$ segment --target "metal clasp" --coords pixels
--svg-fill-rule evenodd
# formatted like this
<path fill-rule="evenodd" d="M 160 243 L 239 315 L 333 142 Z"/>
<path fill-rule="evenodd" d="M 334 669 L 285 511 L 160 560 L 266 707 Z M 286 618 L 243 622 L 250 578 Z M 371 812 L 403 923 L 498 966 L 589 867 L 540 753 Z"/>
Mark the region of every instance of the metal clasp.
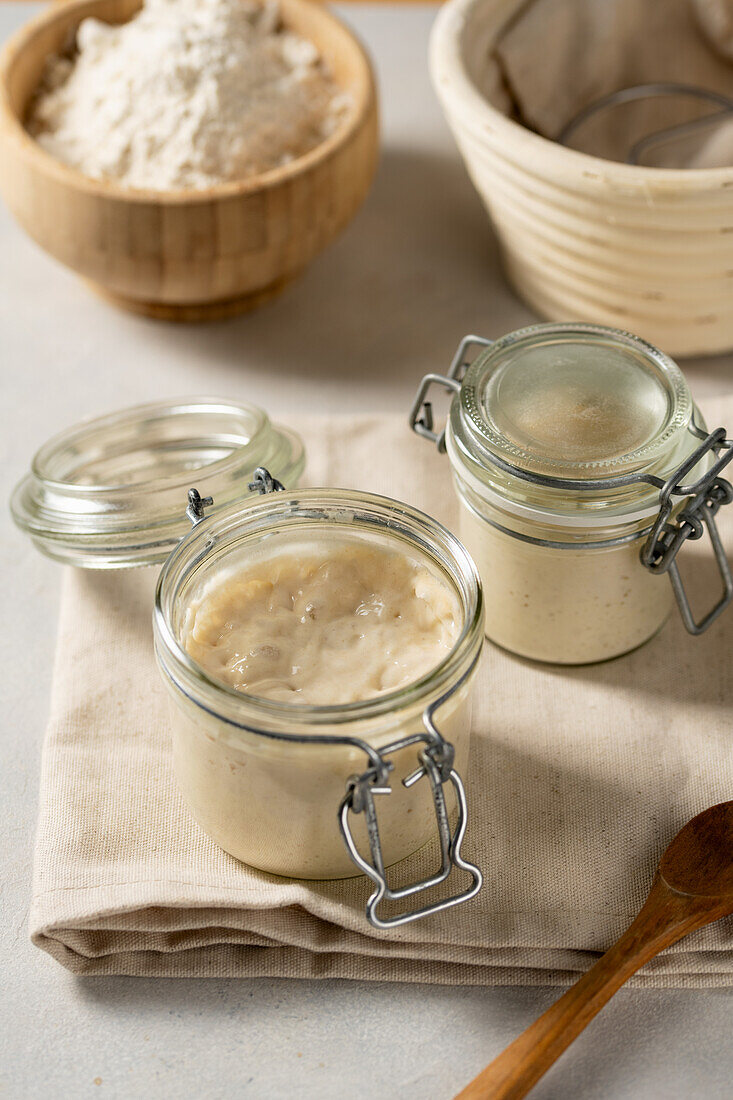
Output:
<path fill-rule="evenodd" d="M 190 520 L 193 527 L 199 524 L 205 517 L 205 508 L 213 505 L 213 498 L 209 496 L 201 498 L 199 491 L 195 488 L 191 488 L 188 492 L 188 505 L 186 509 L 186 515 Z"/>
<path fill-rule="evenodd" d="M 257 467 L 253 474 L 253 480 L 248 486 L 250 491 L 259 493 L 261 495 L 279 491 L 284 491 L 285 487 L 282 483 L 273 477 L 269 470 L 265 467 Z"/>
<path fill-rule="evenodd" d="M 462 378 L 471 361 L 469 353 L 474 346 L 484 348 L 491 345 L 492 341 L 473 335 L 467 335 L 461 342 L 453 358 L 447 375 L 428 374 L 423 377 L 410 412 L 409 421 L 410 427 L 418 434 L 435 443 L 440 453 L 444 453 L 446 448 L 445 438 L 446 430 L 445 426 L 439 433 L 435 429 L 432 403 L 426 399 L 430 389 L 434 384 L 442 387 L 446 392 L 455 394 L 460 391 Z"/>
<path fill-rule="evenodd" d="M 188 490 L 188 505 L 186 509 L 186 514 L 195 528 L 205 517 L 205 509 L 213 505 L 213 498 L 209 496 L 203 498 L 195 487 Z M 264 494 L 284 490 L 284 485 L 272 476 L 269 470 L 265 467 L 259 467 L 254 470 L 253 480 L 248 486 L 249 490 Z"/>
<path fill-rule="evenodd" d="M 404 924 L 468 901 L 478 893 L 483 882 L 481 870 L 461 857 L 461 848 L 467 825 L 467 807 L 464 785 L 454 766 L 454 747 L 442 737 L 434 724 L 433 713 L 453 692 L 453 690 L 426 708 L 423 717 L 426 732 L 407 737 L 388 745 L 379 752 L 379 761 L 363 773 L 350 779 L 339 812 L 340 828 L 351 858 L 360 870 L 374 882 L 376 887 L 367 901 L 366 910 L 367 919 L 376 928 L 385 929 Z M 441 849 L 441 867 L 434 875 L 399 889 L 391 889 L 387 882 L 374 797 L 393 793 L 387 779 L 394 765 L 385 757 L 419 741 L 426 745 L 418 754 L 419 768 L 403 780 L 403 785 L 408 789 L 426 775 L 431 787 Z M 461 869 L 471 874 L 472 882 L 465 890 L 436 902 L 395 916 L 382 918 L 377 915 L 376 909 L 383 900 L 399 900 L 438 885 L 448 878 L 453 868 Z M 361 855 L 354 841 L 349 824 L 349 813 L 365 815 L 371 858 L 371 863 Z M 448 781 L 455 791 L 458 805 L 458 815 L 455 828 L 451 834 L 444 789 Z"/>
<path fill-rule="evenodd" d="M 725 429 L 721 427 L 705 437 L 700 445 L 664 484 L 660 491 L 660 511 L 641 553 L 641 561 L 652 573 L 668 573 L 686 629 L 695 636 L 704 632 L 733 600 L 733 575 L 714 518 L 721 506 L 733 502 L 733 486 L 719 475 L 733 458 L 733 440 L 727 439 Z M 711 610 L 696 622 L 680 574 L 676 558 L 683 544 L 689 539 L 695 541 L 703 536 L 706 527 L 708 531 L 723 584 L 723 595 Z M 683 480 L 709 452 L 717 457 L 708 471 L 690 485 L 684 485 Z M 681 497 L 690 498 L 672 519 Z"/>

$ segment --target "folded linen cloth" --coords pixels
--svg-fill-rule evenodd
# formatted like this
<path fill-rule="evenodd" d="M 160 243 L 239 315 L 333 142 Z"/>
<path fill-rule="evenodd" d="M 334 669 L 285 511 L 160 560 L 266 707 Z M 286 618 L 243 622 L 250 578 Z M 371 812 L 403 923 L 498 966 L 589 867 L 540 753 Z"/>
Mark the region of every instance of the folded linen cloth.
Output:
<path fill-rule="evenodd" d="M 692 85 L 733 98 L 733 0 L 664 0 L 660 3 L 641 3 L 637 0 L 530 0 L 524 3 L 499 37 L 493 54 L 517 116 L 527 125 L 553 140 L 582 109 L 607 94 L 641 84 L 664 82 Z M 578 128 L 569 141 L 570 146 L 605 159 L 625 161 L 634 143 L 647 136 L 718 110 L 713 104 L 682 96 L 646 99 L 601 112 Z M 712 167 L 733 165 L 733 127 L 724 120 L 712 133 L 703 127 L 696 141 L 693 136 L 669 142 L 642 162 L 659 167 Z"/>
<path fill-rule="evenodd" d="M 733 797 L 733 612 L 697 640 L 685 634 L 677 615 L 650 644 L 607 664 L 577 668 L 533 665 L 487 644 L 479 670 L 468 791 L 470 820 L 464 852 L 485 870 L 483 893 L 468 904 L 384 934 L 369 927 L 363 913 L 369 887 L 364 877 L 338 882 L 295 882 L 251 870 L 217 848 L 190 818 L 176 789 L 171 770 L 166 698 L 154 663 L 150 620 L 156 569 L 106 573 L 65 572 L 50 720 L 44 751 L 30 928 L 33 941 L 78 974 L 328 977 L 466 984 L 556 984 L 570 982 L 621 932 L 643 900 L 660 853 L 684 821 L 710 804 Z M 300 420 L 308 452 L 307 483 L 365 488 L 403 498 L 452 524 L 456 511 L 447 459 L 409 432 L 402 417 Z M 733 921 L 706 928 L 649 965 L 636 980 L 641 985 L 706 987 L 733 984 Z M 695 596 L 709 598 L 716 588 L 707 545 L 687 544 Z M 436 852 L 430 845 L 395 869 L 399 878 L 423 873 Z M 709 424 L 733 423 L 733 399 L 704 407 Z M 724 519 L 726 544 L 733 551 L 733 517 Z"/>

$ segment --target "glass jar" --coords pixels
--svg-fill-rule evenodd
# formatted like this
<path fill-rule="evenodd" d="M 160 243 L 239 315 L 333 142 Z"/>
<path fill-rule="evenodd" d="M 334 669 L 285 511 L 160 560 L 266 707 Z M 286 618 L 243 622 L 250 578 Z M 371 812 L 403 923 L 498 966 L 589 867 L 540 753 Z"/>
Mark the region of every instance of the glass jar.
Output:
<path fill-rule="evenodd" d="M 475 566 L 462 546 L 448 531 L 422 513 L 386 498 L 336 490 L 301 490 L 272 493 L 256 502 L 239 503 L 201 524 L 169 557 L 159 578 L 154 619 L 156 654 L 170 695 L 175 770 L 182 793 L 195 818 L 218 844 L 245 863 L 276 874 L 302 878 L 339 878 L 364 872 L 383 875 L 383 868 L 410 855 L 425 843 L 453 802 L 463 802 L 462 784 L 445 753 L 446 740 L 458 769 L 467 761 L 471 711 L 471 684 L 483 637 L 481 588 Z M 252 697 L 208 677 L 186 652 L 184 634 L 187 610 L 214 578 L 227 575 L 255 554 L 293 550 L 314 536 L 326 550 L 330 542 L 356 541 L 403 552 L 441 578 L 457 594 L 462 618 L 460 635 L 446 657 L 426 675 L 404 688 L 365 701 L 339 706 L 306 706 Z M 426 751 L 445 775 L 435 783 L 426 765 Z M 351 838 L 358 849 L 371 855 L 368 868 L 354 860 Z M 370 802 L 374 834 L 367 833 L 368 812 L 354 802 Z M 416 769 L 426 782 L 408 782 Z M 399 795 L 384 796 L 407 782 Z M 439 736 L 432 715 L 438 709 Z M 466 813 L 460 806 L 459 829 Z"/>
<path fill-rule="evenodd" d="M 460 537 L 476 561 L 484 583 L 487 637 L 523 657 L 575 665 L 607 659 L 635 648 L 656 633 L 668 617 L 676 594 L 687 629 L 696 634 L 707 628 L 733 599 L 733 579 L 713 520 L 720 506 L 733 500 L 733 490 L 719 473 L 733 456 L 733 443 L 722 428 L 708 434 L 678 365 L 658 349 L 627 333 L 590 324 L 539 324 L 510 334 L 495 342 L 467 336 L 459 348 L 447 376 L 425 376 L 410 414 L 412 427 L 448 453 L 460 508 Z M 678 572 L 676 553 L 687 538 L 699 538 L 708 527 L 725 588 L 719 601 L 700 621 L 695 621 Z M 436 432 L 427 392 L 436 384 L 453 395 L 445 431 Z M 469 363 L 477 344 L 481 350 Z"/>
<path fill-rule="evenodd" d="M 143 406 L 78 425 L 43 446 L 11 498 L 14 518 L 45 554 L 77 566 L 110 569 L 165 562 L 159 577 L 153 618 L 156 659 L 169 694 L 174 768 L 180 789 L 195 819 L 220 846 L 251 866 L 295 878 L 334 878 L 366 873 L 376 885 L 367 904 L 367 918 L 378 928 L 403 923 L 469 899 L 481 888 L 481 873 L 460 855 L 466 824 L 465 792 L 457 769 L 466 765 L 470 737 L 471 687 L 483 639 L 483 602 L 477 569 L 458 540 L 428 516 L 389 498 L 329 489 L 284 491 L 280 478 L 297 480 L 304 465 L 302 442 L 254 407 L 209 399 Z M 279 703 L 235 690 L 210 677 L 186 652 L 182 631 L 188 609 L 207 584 L 258 553 L 297 547 L 306 536 L 324 546 L 333 540 L 365 543 L 402 552 L 422 565 L 451 590 L 461 611 L 460 634 L 438 665 L 408 686 L 362 702 L 319 707 Z M 441 864 L 429 878 L 391 890 L 384 869 L 416 851 L 438 829 Z M 470 885 L 435 903 L 385 917 L 377 911 L 382 900 L 398 901 L 445 881 L 455 867 L 470 873 Z"/>

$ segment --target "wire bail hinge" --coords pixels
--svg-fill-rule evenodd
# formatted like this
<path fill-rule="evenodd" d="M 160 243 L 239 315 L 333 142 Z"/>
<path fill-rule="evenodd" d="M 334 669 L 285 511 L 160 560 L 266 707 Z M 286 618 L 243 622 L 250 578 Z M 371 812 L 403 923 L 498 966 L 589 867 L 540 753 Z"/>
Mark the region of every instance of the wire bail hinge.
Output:
<path fill-rule="evenodd" d="M 213 505 L 213 498 L 209 496 L 203 498 L 195 487 L 188 490 L 188 505 L 186 509 L 186 514 L 194 527 L 202 521 L 205 517 L 205 508 Z"/>
<path fill-rule="evenodd" d="M 440 453 L 444 453 L 446 448 L 445 438 L 446 428 L 439 432 L 435 430 L 433 407 L 427 396 L 432 386 L 437 385 L 449 393 L 455 394 L 460 391 L 462 378 L 471 361 L 470 352 L 475 347 L 485 348 L 491 345 L 492 341 L 473 335 L 467 335 L 461 342 L 456 352 L 446 375 L 432 373 L 424 376 L 421 382 L 410 412 L 409 425 L 418 434 L 436 444 Z"/>
<path fill-rule="evenodd" d="M 642 563 L 653 573 L 668 573 L 686 629 L 694 635 L 703 633 L 733 600 L 733 575 L 714 518 L 720 508 L 733 501 L 733 485 L 719 475 L 733 458 L 733 440 L 727 439 L 725 429 L 721 427 L 706 436 L 701 444 L 664 484 L 660 492 L 660 511 L 641 553 Z M 676 558 L 682 546 L 688 539 L 694 541 L 704 536 L 707 527 L 723 585 L 723 594 L 713 608 L 696 622 L 680 574 Z M 715 456 L 711 467 L 693 483 L 686 485 L 684 479 L 708 453 Z M 679 507 L 680 499 L 686 497 L 687 501 L 673 518 L 674 509 Z"/>
<path fill-rule="evenodd" d="M 461 780 L 453 766 L 455 748 L 436 731 L 432 721 L 432 711 L 438 703 L 426 709 L 424 717 L 427 732 L 408 737 L 387 746 L 378 753 L 379 761 L 359 776 L 351 776 L 339 813 L 340 828 L 352 860 L 375 884 L 376 888 L 369 897 L 366 907 L 367 919 L 375 928 L 384 929 L 407 923 L 467 901 L 478 893 L 483 882 L 480 869 L 462 858 L 461 848 L 466 828 L 467 811 L 465 791 Z M 426 746 L 417 754 L 420 766 L 403 780 L 403 786 L 410 788 L 426 775 L 431 787 L 441 848 L 441 867 L 434 875 L 399 889 L 391 889 L 387 883 L 375 801 L 376 797 L 393 793 L 387 779 L 394 766 L 385 756 L 420 741 Z M 472 882 L 465 890 L 436 902 L 392 917 L 378 917 L 376 910 L 382 900 L 399 900 L 438 885 L 448 878 L 453 868 L 465 869 L 471 876 Z M 349 822 L 351 813 L 364 814 L 371 857 L 371 863 L 361 855 L 354 841 Z M 453 786 L 458 804 L 458 815 L 455 828 L 451 834 L 444 787 L 447 782 Z"/>
<path fill-rule="evenodd" d="M 282 483 L 273 477 L 269 470 L 265 467 L 259 467 L 254 470 L 253 476 L 253 480 L 248 486 L 249 490 L 263 495 L 278 491 L 284 491 L 285 487 Z"/>

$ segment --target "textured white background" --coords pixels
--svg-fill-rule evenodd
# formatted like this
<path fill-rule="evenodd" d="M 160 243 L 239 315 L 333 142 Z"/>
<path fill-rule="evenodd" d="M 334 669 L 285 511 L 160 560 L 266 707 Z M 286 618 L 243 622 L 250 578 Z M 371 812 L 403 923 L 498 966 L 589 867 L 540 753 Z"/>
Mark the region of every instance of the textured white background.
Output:
<path fill-rule="evenodd" d="M 371 48 L 380 75 L 385 153 L 372 197 L 345 236 L 279 301 L 251 317 L 202 328 L 168 327 L 117 313 L 91 295 L 24 238 L 0 209 L 0 445 L 7 492 L 24 471 L 33 451 L 49 434 L 81 417 L 156 397 L 208 392 L 254 399 L 274 412 L 407 409 L 419 375 L 445 366 L 461 334 L 471 330 L 494 336 L 533 319 L 501 280 L 493 238 L 436 106 L 426 75 L 426 42 L 434 8 L 356 6 L 345 13 Z M 0 778 L 3 818 L 0 1094 L 9 1097 L 183 1097 L 412 1098 L 447 1098 L 554 999 L 553 990 L 441 988 L 332 982 L 102 979 L 76 980 L 27 942 L 26 922 L 39 755 L 48 702 L 59 584 L 59 568 L 39 556 L 10 525 L 5 507 L 1 510 L 4 596 L 0 686 L 3 694 Z M 721 1098 L 731 1096 L 733 991 L 622 991 L 534 1093 L 543 1098 Z M 684 365 L 696 395 L 733 392 L 733 355 Z M 1 3 L 0 38 L 31 15 L 36 4 Z"/>

